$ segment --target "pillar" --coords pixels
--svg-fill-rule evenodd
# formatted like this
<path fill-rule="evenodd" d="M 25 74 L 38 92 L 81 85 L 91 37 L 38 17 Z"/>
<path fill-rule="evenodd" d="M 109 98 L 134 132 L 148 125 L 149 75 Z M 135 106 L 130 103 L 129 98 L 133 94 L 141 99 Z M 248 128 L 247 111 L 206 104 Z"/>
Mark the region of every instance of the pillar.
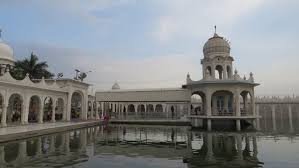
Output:
<path fill-rule="evenodd" d="M 41 98 L 42 102 L 41 100 L 39 115 L 38 116 L 38 123 L 43 123 L 43 119 L 44 109 L 44 98 Z"/>
<path fill-rule="evenodd" d="M 277 130 L 276 125 L 276 117 L 275 110 L 275 106 L 273 103 L 271 107 L 272 107 L 272 112 L 271 110 L 272 114 L 272 122 L 273 130 L 276 131 Z"/>
<path fill-rule="evenodd" d="M 237 119 L 236 122 L 236 127 L 237 131 L 241 131 L 241 128 L 240 119 Z"/>
<path fill-rule="evenodd" d="M 289 124 L 290 132 L 293 132 L 294 130 L 293 125 L 292 112 L 292 106 L 290 103 L 288 106 L 288 112 Z"/>
<path fill-rule="evenodd" d="M 67 105 L 67 110 L 65 116 L 66 118 L 65 119 L 66 121 L 70 121 L 71 119 L 71 106 L 72 92 L 68 92 Z"/>
<path fill-rule="evenodd" d="M 94 102 L 92 100 L 91 102 L 91 106 L 90 119 L 94 119 L 94 108 L 93 105 L 94 107 Z"/>
<path fill-rule="evenodd" d="M 41 137 L 38 137 L 37 140 L 37 144 L 36 142 L 37 148 L 36 147 L 37 150 L 36 155 L 41 155 L 42 153 L 42 141 Z"/>
<path fill-rule="evenodd" d="M 104 102 L 101 102 L 101 117 L 103 120 L 104 112 Z"/>
<path fill-rule="evenodd" d="M 236 136 L 237 148 L 237 159 L 239 160 L 243 160 L 242 145 L 242 138 L 241 134 L 237 134 Z"/>
<path fill-rule="evenodd" d="M 256 104 L 256 118 L 257 116 L 256 123 L 256 129 L 259 130 L 260 130 L 260 119 L 259 108 L 259 104 Z"/>
<path fill-rule="evenodd" d="M 55 116 L 56 112 L 56 105 L 57 99 L 54 99 L 53 102 L 52 109 L 52 113 L 51 120 L 52 122 L 56 122 Z"/>
<path fill-rule="evenodd" d="M 213 146 L 212 141 L 213 139 L 211 138 L 213 138 L 211 133 L 207 133 L 207 142 L 206 140 L 207 145 L 207 149 L 206 160 L 208 161 L 212 161 L 213 159 Z"/>
<path fill-rule="evenodd" d="M 205 101 L 206 105 L 206 109 L 207 109 L 206 113 L 209 118 L 212 114 L 211 107 L 211 96 L 210 92 L 207 92 L 206 95 L 206 103 Z M 212 130 L 212 126 L 211 119 L 207 119 L 207 127 L 208 131 L 211 131 Z"/>
<path fill-rule="evenodd" d="M 96 117 L 95 115 L 97 121 L 98 120 L 99 120 L 100 117 L 99 116 L 98 106 L 98 102 L 94 102 L 96 103 L 96 111 L 95 109 L 96 113 Z"/>
<path fill-rule="evenodd" d="M 27 124 L 28 123 L 28 119 L 26 122 L 26 113 L 28 117 L 29 109 L 29 103 L 26 103 L 29 101 L 26 100 L 24 101 L 23 102 L 23 103 L 21 111 L 21 124 Z"/>
<path fill-rule="evenodd" d="M 50 140 L 50 152 L 55 152 L 55 135 L 51 135 Z"/>
<path fill-rule="evenodd" d="M 257 139 L 255 134 L 252 138 L 253 146 L 253 157 L 257 158 L 258 151 L 257 148 L 257 142 L 256 138 Z"/>
<path fill-rule="evenodd" d="M 3 108 L 2 112 L 1 125 L 2 127 L 6 127 L 7 125 L 6 119 L 7 117 L 7 107 L 8 107 L 6 103 L 4 101 L 3 105 L 2 109 Z"/>
<path fill-rule="evenodd" d="M 4 166 L 6 164 L 5 161 L 6 163 L 5 158 L 5 153 L 4 146 L 0 146 L 0 166 Z"/>
<path fill-rule="evenodd" d="M 240 100 L 239 96 L 240 94 L 238 90 L 235 92 L 234 98 L 235 96 L 235 108 L 236 116 L 241 116 L 240 107 Z"/>
<path fill-rule="evenodd" d="M 25 160 L 27 156 L 27 142 L 25 141 L 21 141 L 19 144 L 19 149 L 17 159 L 20 163 L 21 162 L 25 161 Z"/>

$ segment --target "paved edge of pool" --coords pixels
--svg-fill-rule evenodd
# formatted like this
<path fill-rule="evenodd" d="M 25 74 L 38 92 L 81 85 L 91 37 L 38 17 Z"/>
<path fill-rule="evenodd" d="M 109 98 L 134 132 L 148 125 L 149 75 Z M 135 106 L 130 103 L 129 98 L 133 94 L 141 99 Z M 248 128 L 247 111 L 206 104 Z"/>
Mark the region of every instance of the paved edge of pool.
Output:
<path fill-rule="evenodd" d="M 100 125 L 104 124 L 100 121 L 88 121 L 90 122 L 77 123 L 77 124 L 75 123 L 71 125 L 54 127 L 55 128 L 48 128 L 31 131 L 29 131 L 17 133 L 2 135 L 0 135 L 0 143 L 3 143 L 11 141 L 15 141 L 29 138 L 39 136 L 57 133 L 62 132 L 64 132 L 77 129 Z"/>
<path fill-rule="evenodd" d="M 191 125 L 190 121 L 174 120 L 111 120 L 110 123 L 113 124 L 128 124 L 151 125 L 162 125 L 179 126 L 189 126 Z"/>

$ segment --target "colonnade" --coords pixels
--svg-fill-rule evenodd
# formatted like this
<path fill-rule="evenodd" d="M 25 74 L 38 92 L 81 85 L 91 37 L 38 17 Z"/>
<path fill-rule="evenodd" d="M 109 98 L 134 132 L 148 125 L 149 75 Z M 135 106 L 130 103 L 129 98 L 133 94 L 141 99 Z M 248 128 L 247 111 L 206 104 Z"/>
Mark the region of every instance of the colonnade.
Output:
<path fill-rule="evenodd" d="M 155 118 L 162 119 L 178 119 L 184 116 L 187 116 L 189 103 L 181 102 L 177 103 L 167 102 L 124 102 L 98 102 L 101 109 L 100 112 L 100 116 L 109 115 L 119 119 L 136 119 L 140 118 L 147 119 L 151 119 Z"/>
<path fill-rule="evenodd" d="M 258 129 L 261 129 L 261 125 L 264 129 L 268 129 L 267 125 L 271 124 L 273 132 L 274 131 L 279 131 L 277 123 L 279 120 L 280 124 L 280 129 L 286 126 L 288 127 L 289 131 L 290 132 L 294 132 L 294 120 L 299 118 L 299 111 L 294 111 L 295 107 L 299 108 L 299 104 L 293 103 L 257 103 L 256 106 L 256 111 L 257 115 L 262 117 L 257 119 L 257 125 Z M 298 114 L 295 117 L 294 114 Z"/>

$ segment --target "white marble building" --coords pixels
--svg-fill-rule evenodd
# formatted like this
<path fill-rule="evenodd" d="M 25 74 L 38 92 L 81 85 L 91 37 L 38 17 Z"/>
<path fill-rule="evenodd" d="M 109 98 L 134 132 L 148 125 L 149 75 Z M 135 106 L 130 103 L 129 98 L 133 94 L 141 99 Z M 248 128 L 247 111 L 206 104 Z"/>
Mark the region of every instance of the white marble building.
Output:
<path fill-rule="evenodd" d="M 243 125 L 248 123 L 254 125 L 258 116 L 255 112 L 255 104 L 254 87 L 258 85 L 254 81 L 252 72 L 248 78 L 241 78 L 238 74 L 237 70 L 233 71 L 233 63 L 234 59 L 230 54 L 230 45 L 225 39 L 215 33 L 205 44 L 203 48 L 203 53 L 204 57 L 201 61 L 202 67 L 203 79 L 197 81 L 193 81 L 188 73 L 186 83 L 178 88 L 145 89 L 135 90 L 128 90 L 120 89 L 118 82 L 113 85 L 112 90 L 102 91 L 98 91 L 92 94 L 88 94 L 89 84 L 71 79 L 60 79 L 52 80 L 38 79 L 31 81 L 27 75 L 23 80 L 16 80 L 10 76 L 9 67 L 14 65 L 14 57 L 12 48 L 6 43 L 0 40 L 0 103 L 1 125 L 5 126 L 8 124 L 26 124 L 30 122 L 37 122 L 41 123 L 47 121 L 55 122 L 57 120 L 69 121 L 73 119 L 98 119 L 104 115 L 108 115 L 118 119 L 191 119 L 193 126 L 205 127 L 209 130 L 214 126 L 221 124 L 230 125 L 236 127 L 239 131 Z M 199 101 L 193 107 L 191 100 L 192 95 L 198 95 Z"/>
<path fill-rule="evenodd" d="M 70 79 L 47 80 L 43 79 L 30 80 L 28 75 L 22 80 L 17 80 L 12 77 L 9 72 L 11 66 L 13 66 L 15 61 L 14 59 L 13 50 L 9 45 L 2 40 L 0 40 L 0 105 L 0 110 L 1 126 L 24 124 L 31 123 L 55 122 L 58 120 L 65 121 L 69 121 L 72 119 L 79 119 L 83 120 L 96 118 L 100 117 L 93 110 L 88 116 L 88 100 L 94 104 L 95 100 L 88 96 L 88 90 L 89 84 Z"/>

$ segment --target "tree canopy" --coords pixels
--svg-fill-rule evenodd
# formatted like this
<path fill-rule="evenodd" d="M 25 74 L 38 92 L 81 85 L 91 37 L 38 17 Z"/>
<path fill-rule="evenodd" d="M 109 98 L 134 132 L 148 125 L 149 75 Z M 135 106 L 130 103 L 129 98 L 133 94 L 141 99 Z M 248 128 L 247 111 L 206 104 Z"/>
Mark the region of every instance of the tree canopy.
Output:
<path fill-rule="evenodd" d="M 46 79 L 50 79 L 54 77 L 54 74 L 49 71 L 48 70 L 48 66 L 47 62 L 43 61 L 44 62 L 39 62 L 39 60 L 37 56 L 35 54 L 31 53 L 30 57 L 23 60 L 19 60 L 15 63 L 15 67 L 11 71 L 11 75 L 15 78 L 19 80 L 24 78 L 28 72 L 30 79 L 40 79 L 43 77 Z"/>

